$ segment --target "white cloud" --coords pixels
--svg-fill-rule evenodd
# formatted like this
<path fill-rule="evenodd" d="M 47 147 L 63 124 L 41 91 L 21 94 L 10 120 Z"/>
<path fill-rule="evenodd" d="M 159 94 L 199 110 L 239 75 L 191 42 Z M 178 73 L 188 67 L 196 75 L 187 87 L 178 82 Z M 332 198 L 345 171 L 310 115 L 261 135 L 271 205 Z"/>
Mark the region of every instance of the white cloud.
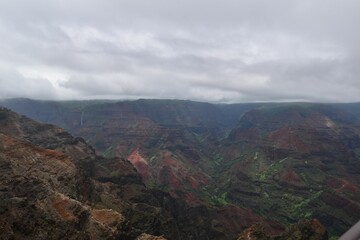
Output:
<path fill-rule="evenodd" d="M 22 97 L 72 99 L 97 98 L 134 98 L 138 97 L 157 98 L 178 98 L 208 101 L 270 101 L 293 100 L 320 101 L 360 101 L 360 84 L 358 80 L 360 59 L 360 30 L 357 26 L 360 16 L 357 12 L 360 2 L 351 0 L 329 2 L 325 0 L 306 1 L 230 0 L 223 1 L 209 0 L 185 1 L 171 0 L 140 1 L 136 0 L 111 0 L 107 1 L 93 0 L 54 1 L 26 0 L 0 1 L 0 61 L 1 97 Z"/>

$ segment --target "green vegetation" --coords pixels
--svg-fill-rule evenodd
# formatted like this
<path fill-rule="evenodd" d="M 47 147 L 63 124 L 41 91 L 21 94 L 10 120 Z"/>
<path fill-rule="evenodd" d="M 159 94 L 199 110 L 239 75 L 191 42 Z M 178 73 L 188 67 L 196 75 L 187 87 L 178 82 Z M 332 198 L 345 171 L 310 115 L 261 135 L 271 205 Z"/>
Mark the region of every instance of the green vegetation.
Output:
<path fill-rule="evenodd" d="M 223 157 L 219 154 L 217 154 L 212 158 L 212 162 L 210 162 L 214 165 L 212 166 L 215 167 L 221 166 L 221 162 L 223 161 Z"/>
<path fill-rule="evenodd" d="M 308 178 L 305 173 L 300 173 L 300 175 L 302 179 L 306 184 L 307 185 L 309 186 L 310 184 L 310 182 Z"/>
<path fill-rule="evenodd" d="M 261 181 L 264 181 L 268 179 L 276 173 L 277 173 L 283 168 L 284 164 L 284 162 L 289 158 L 287 157 L 280 160 L 274 162 L 270 165 L 266 171 L 263 171 L 256 174 L 257 179 Z"/>
<path fill-rule="evenodd" d="M 303 218 L 309 218 L 312 216 L 312 212 L 310 211 L 306 211 L 307 207 L 309 204 L 311 202 L 319 198 L 320 196 L 323 192 L 322 190 L 319 191 L 313 194 L 308 198 L 307 198 L 296 204 L 292 206 L 291 212 L 294 217 L 298 219 Z"/>
<path fill-rule="evenodd" d="M 245 159 L 245 156 L 243 155 L 241 155 L 235 158 L 224 161 L 223 161 L 221 166 L 220 166 L 222 171 L 225 171 L 231 168 L 234 164 L 238 163 L 244 159 Z M 218 170 L 217 172 L 219 172 Z"/>
<path fill-rule="evenodd" d="M 228 192 L 226 192 L 218 193 L 218 188 L 210 188 L 207 186 L 202 188 L 202 192 L 204 195 L 204 197 L 208 204 L 214 206 L 224 206 L 230 204 L 227 198 Z"/>
<path fill-rule="evenodd" d="M 102 155 L 107 158 L 110 158 L 114 156 L 113 150 L 113 146 L 108 147 L 105 151 L 103 151 Z"/>
<path fill-rule="evenodd" d="M 212 194 L 207 195 L 206 198 L 208 201 L 208 203 L 214 206 L 224 206 L 229 204 L 228 200 L 227 199 L 227 192 L 225 192 L 218 196 L 216 195 L 210 195 Z"/>
<path fill-rule="evenodd" d="M 0 109 L 0 120 L 6 119 L 7 118 L 7 114 L 4 110 Z"/>
<path fill-rule="evenodd" d="M 276 103 L 265 105 L 262 106 L 257 109 L 261 110 L 264 113 L 270 116 L 277 116 L 285 113 L 288 111 L 293 109 L 297 109 L 303 111 L 304 113 L 308 113 L 312 110 L 316 108 L 319 104 L 300 102 L 296 102 L 298 103 L 291 102 L 293 103 Z"/>
<path fill-rule="evenodd" d="M 151 179 L 146 182 L 146 186 L 151 189 L 156 189 L 158 184 L 157 183 L 154 179 Z"/>
<path fill-rule="evenodd" d="M 261 181 L 265 181 L 268 177 L 267 172 L 260 172 L 256 174 L 257 179 Z"/>
<path fill-rule="evenodd" d="M 157 161 L 156 161 L 158 157 L 157 155 L 153 155 L 149 160 L 148 162 L 150 166 L 154 166 L 155 165 Z"/>
<path fill-rule="evenodd" d="M 111 171 L 109 175 L 111 178 L 115 178 L 119 176 L 120 174 L 121 173 L 117 170 L 113 171 Z"/>
<path fill-rule="evenodd" d="M 72 109 L 84 110 L 86 109 L 88 110 L 96 108 L 100 105 L 105 104 L 114 103 L 119 101 L 117 100 L 79 100 L 68 100 L 66 101 L 60 101 L 56 102 L 50 101 L 42 101 L 45 103 L 53 103 L 58 104 L 58 105 L 71 110 Z"/>

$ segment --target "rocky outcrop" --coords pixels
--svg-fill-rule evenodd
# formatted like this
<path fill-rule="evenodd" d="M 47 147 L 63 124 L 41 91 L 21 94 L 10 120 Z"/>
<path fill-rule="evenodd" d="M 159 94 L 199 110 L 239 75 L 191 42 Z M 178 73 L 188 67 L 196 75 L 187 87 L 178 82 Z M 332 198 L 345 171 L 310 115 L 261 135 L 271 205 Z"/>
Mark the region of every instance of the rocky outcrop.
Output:
<path fill-rule="evenodd" d="M 358 199 L 360 195 L 360 179 L 357 171 L 360 166 L 359 158 L 360 128 L 350 121 L 350 117 L 340 110 L 327 105 L 294 104 L 274 107 L 266 107 L 248 112 L 241 119 L 238 126 L 230 133 L 229 138 L 224 141 L 222 149 L 223 159 L 222 164 L 228 167 L 223 169 L 218 181 L 223 183 L 222 188 L 227 189 L 229 199 L 246 208 L 252 208 L 257 214 L 275 219 L 283 223 L 294 222 L 308 218 L 317 218 L 328 228 L 331 235 L 339 236 L 360 218 Z M 351 207 L 352 211 L 348 211 Z"/>
<path fill-rule="evenodd" d="M 71 141 L 59 141 L 57 137 L 64 140 L 64 136 L 56 135 L 64 131 L 48 125 L 43 126 L 28 119 L 19 116 L 2 108 L 1 112 L 7 116 L 0 121 L 0 232 L 0 239 L 115 239 L 126 235 L 129 230 L 128 223 L 120 212 L 109 209 L 99 209 L 90 202 L 89 196 L 85 196 L 81 189 L 92 185 L 91 181 L 84 179 L 79 168 L 79 163 L 92 149 L 80 145 L 87 146 L 84 142 L 75 139 L 66 134 L 66 139 Z M 53 150 L 60 148 L 64 151 Z M 44 131 L 38 131 L 34 129 L 41 129 Z"/>
<path fill-rule="evenodd" d="M 236 240 L 285 240 L 289 239 L 296 240 L 328 240 L 328 234 L 326 230 L 322 224 L 318 220 L 314 219 L 312 220 L 302 221 L 296 224 L 291 225 L 285 232 L 280 235 L 275 236 L 270 234 L 266 231 L 264 227 L 259 224 L 254 225 L 242 232 Z"/>
<path fill-rule="evenodd" d="M 161 236 L 154 236 L 144 233 L 142 234 L 135 239 L 138 240 L 167 240 L 163 237 Z"/>
<path fill-rule="evenodd" d="M 38 123 L 5 109 L 1 109 L 0 132 L 0 239 L 134 239 L 138 237 L 142 239 L 162 239 L 161 235 L 169 239 L 204 239 L 209 238 L 226 239 L 226 234 L 212 227 L 211 222 L 213 211 L 207 207 L 195 208 L 173 198 L 167 193 L 157 190 L 150 190 L 143 184 L 142 179 L 130 162 L 120 158 L 105 158 L 96 155 L 94 150 L 80 138 L 75 138 L 58 127 Z"/>
<path fill-rule="evenodd" d="M 66 129 L 73 134 L 82 137 L 96 149 L 99 154 L 108 157 L 121 157 L 130 160 L 141 174 L 146 185 L 166 190 L 174 197 L 183 199 L 192 205 L 202 203 L 198 191 L 207 184 L 209 177 L 204 169 L 209 169 L 208 160 L 208 153 L 217 139 L 225 136 L 230 128 L 235 125 L 242 113 L 258 105 L 252 104 L 216 105 L 214 104 L 175 100 L 145 100 L 113 102 L 109 101 L 84 101 L 72 102 L 36 101 L 28 99 L 15 99 L 11 100 L 0 101 L 0 103 L 37 120 L 58 125 Z"/>
<path fill-rule="evenodd" d="M 126 228 L 127 223 L 120 213 L 116 213 L 118 217 L 111 221 L 101 221 L 96 213 L 111 210 L 97 209 L 86 203 L 79 201 L 81 193 L 76 188 L 78 179 L 76 166 L 70 157 L 62 153 L 53 150 L 45 149 L 34 146 L 28 142 L 0 134 L 0 202 L 0 239 L 90 239 L 114 239 L 123 235 L 122 230 Z"/>
<path fill-rule="evenodd" d="M 245 228 L 266 218 L 264 225 L 276 232 L 282 224 L 287 225 L 302 219 L 317 218 L 327 227 L 331 236 L 339 236 L 359 219 L 360 178 L 358 174 L 360 170 L 360 151 L 359 104 L 346 105 L 299 103 L 244 105 L 215 105 L 184 101 L 146 100 L 117 102 L 40 102 L 25 100 L 12 106 L 43 121 L 61 124 L 73 134 L 81 136 L 94 145 L 94 150 L 80 138 L 74 138 L 59 128 L 48 125 L 38 125 L 23 117 L 17 117 L 16 124 L 6 124 L 6 136 L 19 136 L 37 147 L 61 152 L 71 157 L 76 169 L 76 200 L 89 203 L 99 209 L 113 209 L 122 214 L 136 231 L 131 237 L 145 232 L 154 235 L 162 235 L 171 239 L 180 239 L 190 235 L 199 238 L 231 239 Z M 238 222 L 234 218 L 243 219 Z"/>

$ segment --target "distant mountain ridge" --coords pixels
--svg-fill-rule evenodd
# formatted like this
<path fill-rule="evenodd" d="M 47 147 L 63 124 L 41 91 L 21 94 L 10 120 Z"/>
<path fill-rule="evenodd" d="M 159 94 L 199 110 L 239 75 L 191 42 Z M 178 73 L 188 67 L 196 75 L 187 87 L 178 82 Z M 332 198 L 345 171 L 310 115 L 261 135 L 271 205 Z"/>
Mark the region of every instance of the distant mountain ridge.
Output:
<path fill-rule="evenodd" d="M 181 199 L 194 206 L 206 205 L 218 208 L 235 206 L 252 210 L 257 215 L 286 224 L 295 222 L 301 219 L 315 217 L 325 224 L 332 236 L 338 236 L 347 229 L 360 218 L 359 196 L 360 182 L 359 176 L 360 156 L 360 104 L 270 103 L 236 104 L 225 105 L 176 100 L 146 100 L 111 102 L 102 101 L 66 102 L 36 101 L 25 99 L 1 101 L 0 104 L 40 121 L 58 124 L 73 134 L 82 137 L 95 148 L 98 153 L 108 157 L 122 157 L 128 159 L 142 176 L 147 186 L 169 192 L 173 197 Z M 239 227 L 228 225 L 228 231 L 240 231 Z"/>

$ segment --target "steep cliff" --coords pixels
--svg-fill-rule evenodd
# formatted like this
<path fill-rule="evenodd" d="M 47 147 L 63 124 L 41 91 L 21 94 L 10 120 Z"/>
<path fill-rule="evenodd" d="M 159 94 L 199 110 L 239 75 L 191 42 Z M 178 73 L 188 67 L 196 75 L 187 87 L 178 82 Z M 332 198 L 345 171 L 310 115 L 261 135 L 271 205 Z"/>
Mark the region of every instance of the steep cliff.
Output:
<path fill-rule="evenodd" d="M 221 153 L 216 170 L 221 173 L 217 175 L 216 182 L 221 184 L 217 187 L 225 192 L 229 201 L 243 207 L 254 209 L 257 214 L 284 222 L 294 222 L 304 218 L 318 218 L 329 230 L 334 235 L 340 235 L 360 218 L 360 205 L 358 201 L 360 197 L 360 128 L 347 113 L 328 105 L 300 104 L 282 105 L 252 110 L 244 115 L 237 126 L 222 143 L 218 149 Z"/>
<path fill-rule="evenodd" d="M 283 225 L 294 223 L 302 219 L 317 218 L 326 226 L 332 236 L 339 236 L 360 218 L 358 198 L 360 199 L 359 161 L 360 157 L 359 104 L 323 104 L 301 103 L 220 105 L 169 100 L 146 100 L 115 102 L 94 101 L 80 102 L 40 102 L 29 100 L 10 101 L 12 107 L 41 120 L 61 124 L 74 134 L 80 136 L 93 145 L 96 153 L 105 157 L 96 156 L 97 161 L 80 161 L 80 168 L 85 170 L 95 184 L 91 188 L 82 190 L 83 194 L 100 206 L 113 201 L 118 205 L 131 210 L 121 211 L 134 224 L 151 226 L 151 222 L 156 222 L 158 226 L 164 226 L 165 218 L 159 222 L 150 216 L 157 214 L 139 205 L 126 204 L 134 201 L 147 204 L 149 199 L 153 206 L 164 208 L 164 216 L 176 219 L 172 229 L 143 231 L 157 235 L 167 232 L 185 231 L 186 235 L 205 237 L 207 232 L 213 237 L 231 239 L 247 227 L 260 221 L 270 233 L 275 234 L 283 230 Z M 140 212 L 151 212 L 145 221 L 136 214 Z M 113 195 L 120 196 L 121 200 L 109 200 Z M 60 147 L 59 150 L 74 149 L 69 147 Z M 124 159 L 129 160 L 136 170 L 130 165 Z M 86 144 L 78 138 L 79 144 Z M 103 194 L 105 188 L 108 195 Z M 52 145 L 43 145 L 47 148 Z M 46 140 L 43 144 L 51 142 Z"/>
<path fill-rule="evenodd" d="M 231 205 L 219 207 L 213 207 L 206 204 L 189 205 L 179 199 L 175 199 L 165 192 L 146 188 L 141 177 L 129 161 L 119 158 L 106 158 L 96 155 L 95 150 L 81 138 L 75 138 L 62 129 L 53 125 L 38 123 L 24 116 L 20 116 L 6 109 L 0 109 L 0 220 L 1 238 L 6 239 L 162 239 L 234 239 L 238 233 L 255 223 L 262 223 L 270 233 L 282 226 L 266 221 L 250 210 Z"/>
<path fill-rule="evenodd" d="M 38 123 L 5 109 L 0 109 L 0 117 L 0 217 L 1 239 L 134 239 L 139 236 L 140 240 L 150 236 L 143 233 L 163 236 L 170 239 L 202 239 L 211 238 L 226 239 L 226 235 L 211 226 L 210 210 L 206 208 L 196 209 L 174 199 L 164 192 L 147 189 L 143 183 L 141 177 L 127 160 L 119 158 L 107 159 L 96 155 L 94 150 L 80 138 L 75 138 L 60 128 L 50 125 Z M 200 210 L 204 214 L 197 214 Z"/>

